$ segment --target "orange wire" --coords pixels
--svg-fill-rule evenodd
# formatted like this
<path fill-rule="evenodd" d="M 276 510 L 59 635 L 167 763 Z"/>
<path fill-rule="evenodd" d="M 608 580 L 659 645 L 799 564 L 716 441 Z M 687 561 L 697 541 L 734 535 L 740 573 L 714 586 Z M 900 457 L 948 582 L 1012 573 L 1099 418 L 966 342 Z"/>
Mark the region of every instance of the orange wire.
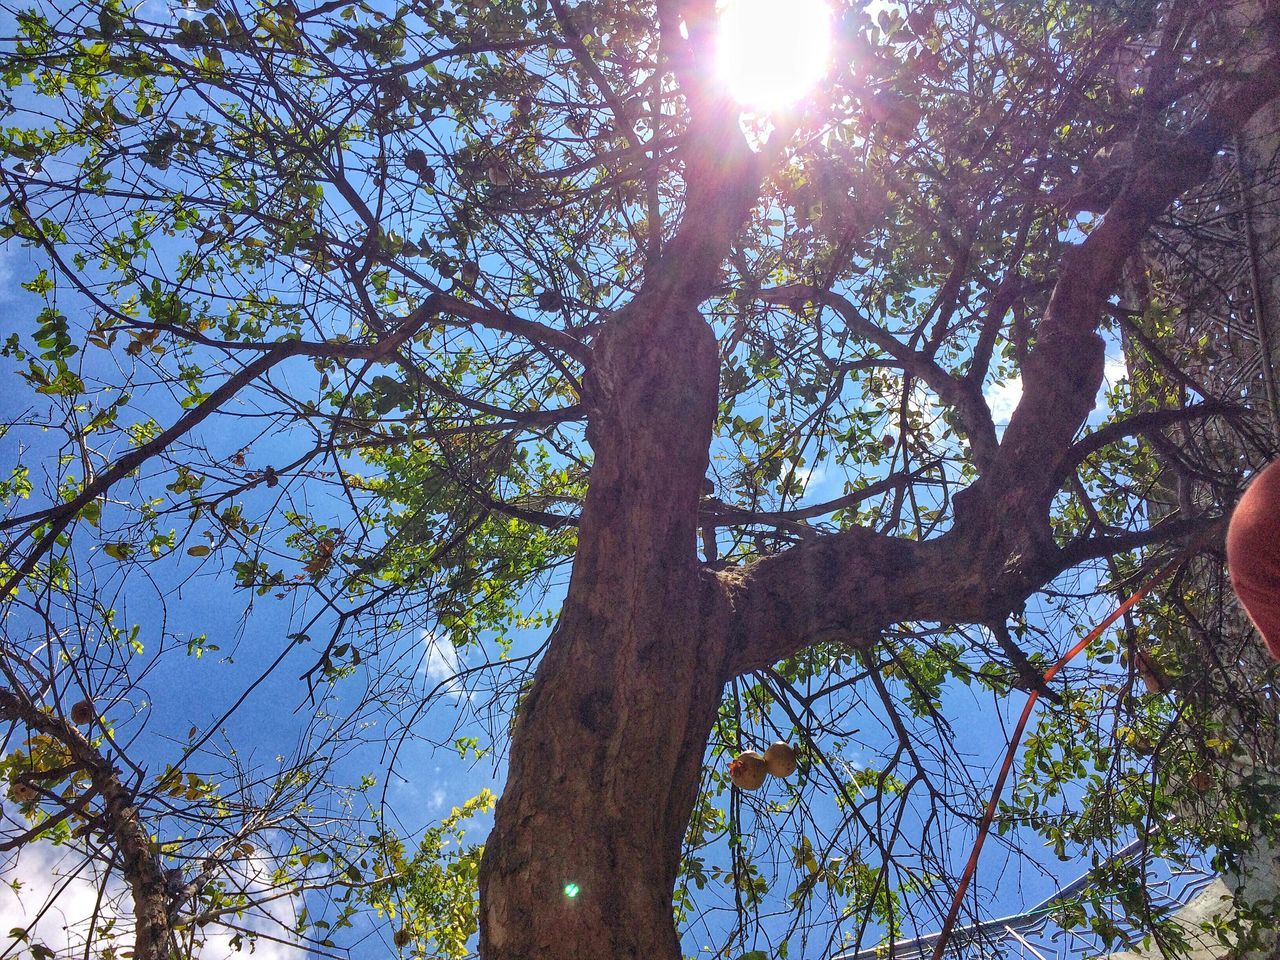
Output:
<path fill-rule="evenodd" d="M 932 960 L 940 960 L 955 924 L 965 895 L 976 870 L 978 860 L 990 828 L 1006 780 L 1015 758 L 1017 748 L 1039 695 L 1039 690 L 1031 690 L 1019 720 L 1014 730 L 970 855 L 932 954 Z M 1046 685 L 1073 659 L 1150 592 L 1153 587 L 1169 576 L 1193 553 L 1201 546 L 1202 536 L 1165 567 L 1158 571 L 1074 646 L 1043 674 L 1043 680 Z"/>

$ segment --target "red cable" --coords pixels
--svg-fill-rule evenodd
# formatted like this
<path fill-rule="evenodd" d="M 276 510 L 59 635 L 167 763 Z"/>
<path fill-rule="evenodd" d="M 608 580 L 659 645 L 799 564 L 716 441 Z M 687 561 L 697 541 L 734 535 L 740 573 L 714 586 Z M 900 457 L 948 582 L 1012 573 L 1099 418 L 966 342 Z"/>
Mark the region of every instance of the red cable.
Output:
<path fill-rule="evenodd" d="M 991 825 L 1008 774 L 1012 766 L 1020 740 L 1039 696 L 1039 690 L 1031 690 L 1008 747 L 970 855 L 932 955 L 932 960 L 940 960 L 955 924 L 965 895 L 974 874 L 980 854 Z M 1046 685 L 1073 659 L 1150 592 L 1153 587 L 1169 576 L 1193 553 L 1198 550 L 1204 537 L 1201 537 L 1164 568 L 1156 573 L 1043 674 L 1043 681 Z"/>

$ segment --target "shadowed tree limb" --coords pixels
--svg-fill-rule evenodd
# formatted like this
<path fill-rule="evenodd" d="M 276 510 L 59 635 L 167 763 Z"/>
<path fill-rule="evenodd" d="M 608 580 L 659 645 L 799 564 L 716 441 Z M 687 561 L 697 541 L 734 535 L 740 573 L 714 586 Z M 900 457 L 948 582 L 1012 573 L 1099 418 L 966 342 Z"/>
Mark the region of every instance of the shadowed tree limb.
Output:
<path fill-rule="evenodd" d="M 915 620 L 952 623 L 988 622 L 1013 608 L 1059 571 L 1064 557 L 1049 535 L 1049 507 L 1072 452 L 1072 440 L 1088 418 L 1103 377 L 1104 345 L 1096 330 L 1125 262 L 1157 217 L 1179 196 L 1207 177 L 1214 156 L 1232 134 L 1280 93 L 1280 55 L 1271 54 L 1257 71 L 1219 96 L 1203 118 L 1156 156 L 1137 167 L 1102 221 L 1084 242 L 1063 254 L 1058 279 L 1023 372 L 1024 392 L 987 472 L 957 497 L 955 527 L 937 540 L 922 542 L 895 539 L 860 528 L 830 535 L 718 577 L 723 594 L 717 612 L 727 623 L 725 678 L 764 667 L 824 639 L 870 636 L 891 623 Z M 1097 554 L 1077 546 L 1079 560 Z M 1131 545 L 1149 542 L 1144 532 Z"/>
<path fill-rule="evenodd" d="M 131 889 L 135 924 L 134 957 L 138 960 L 163 960 L 170 956 L 171 923 L 165 874 L 152 846 L 150 832 L 139 816 L 132 791 L 121 782 L 118 773 L 71 722 L 38 708 L 17 691 L 0 688 L 0 719 L 20 724 L 33 731 L 53 738 L 68 750 L 72 763 L 89 775 L 93 791 L 102 797 L 101 817 L 104 828 L 113 839 L 117 854 L 117 865 Z"/>

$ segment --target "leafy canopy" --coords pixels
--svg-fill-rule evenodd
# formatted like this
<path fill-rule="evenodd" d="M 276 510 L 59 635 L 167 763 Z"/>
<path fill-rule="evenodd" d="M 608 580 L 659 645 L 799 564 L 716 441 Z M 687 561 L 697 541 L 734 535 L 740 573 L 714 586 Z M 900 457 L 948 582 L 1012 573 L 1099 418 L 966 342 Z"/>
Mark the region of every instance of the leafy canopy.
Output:
<path fill-rule="evenodd" d="M 286 926 L 326 949 L 365 903 L 396 917 L 395 947 L 463 957 L 474 929 L 475 850 L 460 825 L 490 808 L 483 793 L 436 826 L 395 824 L 376 789 L 414 737 L 476 759 L 498 749 L 562 589 L 591 464 L 579 391 L 599 326 L 631 300 L 683 220 L 691 102 L 710 102 L 711 6 L 497 1 L 93 3 L 5 6 L 2 236 L 27 290 L 5 336 L 7 479 L 3 481 L 4 682 L 57 719 L 86 697 L 103 720 L 88 730 L 87 749 L 141 772 L 133 797 L 167 867 L 201 879 L 181 909 L 189 946 L 280 889 L 305 905 Z M 771 162 L 758 200 L 704 309 L 721 345 L 720 401 L 702 523 L 705 561 L 740 565 L 823 533 L 859 526 L 922 541 L 949 528 L 953 498 L 995 448 L 1065 246 L 1090 232 L 1089 193 L 1107 182 L 1099 164 L 1144 115 L 1178 129 L 1230 54 L 1229 39 L 1193 16 L 1175 42 L 1181 94 L 1150 110 L 1144 55 L 1178 11 L 1145 1 L 992 3 L 837 9 L 834 66 L 819 92 L 785 118 L 743 118 Z M 985 630 L 903 623 L 870 653 L 827 642 L 729 686 L 713 741 L 675 905 L 687 927 L 751 946 L 759 916 L 782 910 L 759 934 L 805 955 L 897 934 L 942 908 L 958 843 L 985 797 L 985 763 L 956 733 L 1027 680 L 1020 648 L 1042 665 L 1096 617 L 1101 586 L 1134 574 L 1137 555 L 1061 580 L 1025 612 Z M 1078 669 L 1022 753 L 1020 781 L 998 824 L 1011 844 L 1046 838 L 1061 858 L 1093 854 L 1185 807 L 1199 774 L 1245 750 L 1207 697 L 1173 700 L 1134 685 L 1135 638 L 1180 636 L 1186 611 L 1154 602 Z M 1111 424 L 1192 403 L 1176 372 L 1190 362 L 1158 290 L 1129 320 L 1174 366 L 1130 365 L 1092 424 L 1101 435 L 1053 506 L 1057 541 L 1146 528 L 1165 473 L 1153 447 Z M 2 772 L 22 816 L 5 833 L 52 840 L 93 861 L 91 809 L 73 803 L 85 786 L 58 726 L 8 750 Z M 722 757 L 780 736 L 802 746 L 802 775 L 783 792 L 730 799 Z M 1153 834 L 1152 851 L 1176 859 L 1192 839 L 1230 851 L 1267 807 L 1232 789 L 1226 815 Z M 241 700 L 259 685 L 302 714 L 279 764 L 249 756 L 260 732 L 235 726 Z M 216 668 L 238 693 L 176 722 L 164 708 Z M 221 612 L 206 631 L 174 599 L 197 591 L 250 612 L 241 627 Z M 1113 940 L 1102 903 L 1133 879 L 1118 869 L 1073 918 Z M 1143 642 L 1176 673 L 1189 655 L 1161 639 Z"/>

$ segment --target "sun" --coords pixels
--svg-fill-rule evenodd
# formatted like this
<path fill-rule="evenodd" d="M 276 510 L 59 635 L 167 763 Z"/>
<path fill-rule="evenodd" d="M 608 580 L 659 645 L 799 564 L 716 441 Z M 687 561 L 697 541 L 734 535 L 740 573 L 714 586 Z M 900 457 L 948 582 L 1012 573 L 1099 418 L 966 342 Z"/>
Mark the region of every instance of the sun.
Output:
<path fill-rule="evenodd" d="M 716 55 L 717 73 L 733 98 L 745 107 L 766 112 L 784 107 L 802 98 L 816 85 L 827 69 L 831 54 L 831 12 L 825 0 L 722 0 Z"/>

